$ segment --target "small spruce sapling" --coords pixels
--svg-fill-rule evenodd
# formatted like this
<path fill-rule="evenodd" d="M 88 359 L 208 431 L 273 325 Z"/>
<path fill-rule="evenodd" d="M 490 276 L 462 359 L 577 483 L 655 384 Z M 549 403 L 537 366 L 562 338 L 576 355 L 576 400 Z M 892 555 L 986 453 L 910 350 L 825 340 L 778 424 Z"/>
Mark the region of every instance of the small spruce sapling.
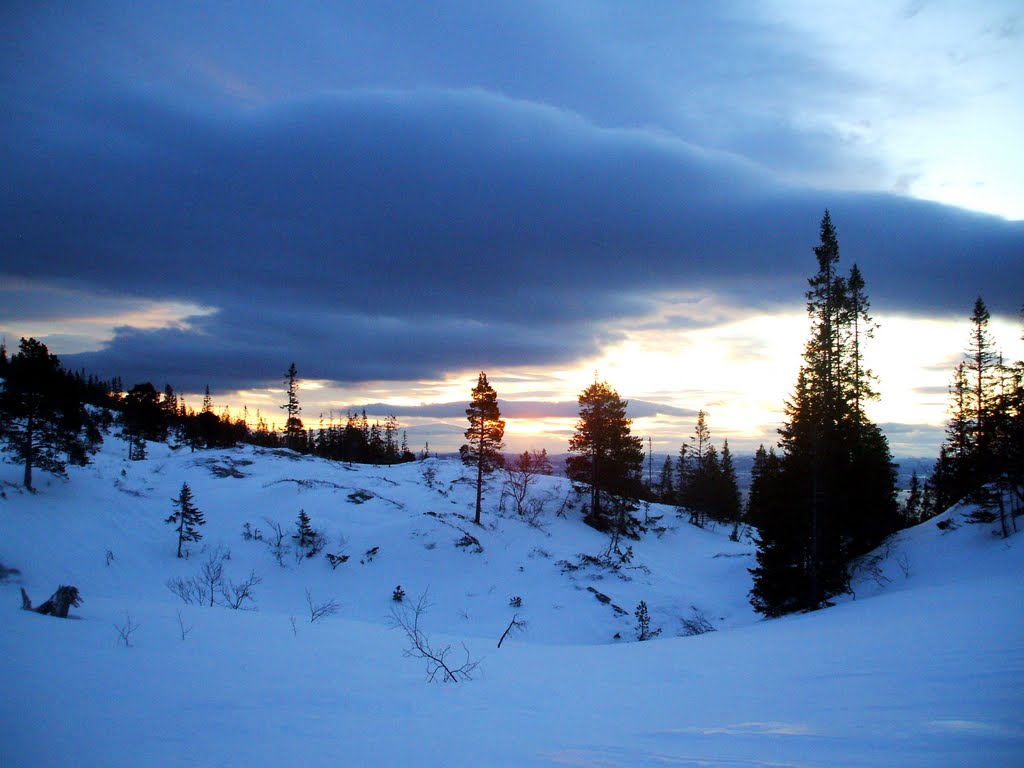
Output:
<path fill-rule="evenodd" d="M 312 527 L 310 517 L 301 509 L 296 522 L 297 532 L 291 536 L 297 543 L 297 560 L 300 552 L 307 558 L 312 558 L 323 549 L 326 543 L 324 537 L 319 531 Z"/>
<path fill-rule="evenodd" d="M 198 532 L 197 528 L 206 523 L 202 513 L 194 504 L 192 492 L 187 483 L 183 483 L 181 490 L 177 498 L 172 500 L 175 510 L 164 522 L 177 525 L 178 539 L 177 558 L 183 558 L 182 546 L 184 542 L 192 541 L 197 542 L 202 539 L 202 535 Z"/>
<path fill-rule="evenodd" d="M 661 632 L 661 629 L 651 630 L 650 625 L 651 622 L 647 606 L 645 601 L 641 601 L 638 605 L 634 614 L 637 620 L 636 629 L 637 641 L 646 641 L 658 636 Z"/>

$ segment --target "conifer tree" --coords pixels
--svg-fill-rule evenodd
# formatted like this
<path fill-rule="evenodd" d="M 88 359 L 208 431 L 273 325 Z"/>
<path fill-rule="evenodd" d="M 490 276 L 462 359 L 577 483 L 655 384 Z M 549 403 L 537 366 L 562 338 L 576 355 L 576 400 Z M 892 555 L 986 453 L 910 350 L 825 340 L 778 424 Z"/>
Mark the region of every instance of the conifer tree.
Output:
<path fill-rule="evenodd" d="M 819 245 L 814 248 L 819 270 L 808 282 L 807 307 L 812 329 L 792 397 L 785 405 L 787 421 L 780 431 L 783 454 L 778 479 L 761 489 L 762 497 L 751 510 L 759 528 L 757 562 L 751 599 L 756 610 L 771 615 L 822 605 L 830 596 L 848 589 L 847 563 L 872 548 L 897 527 L 898 513 L 895 497 L 895 470 L 885 435 L 863 415 L 863 401 L 875 397 L 861 359 L 861 323 L 869 323 L 863 278 L 856 269 L 848 280 L 838 273 L 839 243 L 828 210 L 821 221 Z M 764 491 L 770 489 L 775 498 L 764 498 Z"/>
<path fill-rule="evenodd" d="M 734 464 L 727 438 L 723 443 L 720 461 L 720 489 L 718 493 L 717 518 L 725 522 L 737 523 L 742 518 L 742 502 Z"/>
<path fill-rule="evenodd" d="M 700 409 L 689 449 L 686 445 L 681 449 L 678 494 L 678 503 L 681 508 L 687 510 L 692 524 L 703 527 L 709 519 L 730 522 L 738 522 L 741 512 L 740 496 L 731 454 L 726 440 L 721 455 L 713 445 L 705 411 Z"/>
<path fill-rule="evenodd" d="M 989 328 L 990 314 L 983 299 L 979 296 L 976 300 L 971 318 L 971 344 L 968 352 L 967 369 L 970 385 L 969 411 L 973 461 L 973 473 L 980 477 L 986 477 L 990 473 L 993 448 L 993 428 L 998 355 Z"/>
<path fill-rule="evenodd" d="M 38 469 L 63 477 L 68 463 L 81 465 L 87 463 L 89 455 L 102 440 L 97 425 L 84 406 L 82 389 L 75 378 L 64 370 L 57 356 L 49 352 L 45 344 L 33 338 L 22 338 L 18 352 L 9 358 L 4 366 L 4 380 L 0 388 L 0 436 L 4 441 L 4 450 L 13 454 L 24 467 L 24 487 L 33 490 L 33 468 Z"/>
<path fill-rule="evenodd" d="M 301 410 L 297 394 L 298 384 L 297 369 L 293 361 L 284 376 L 287 394 L 287 402 L 279 407 L 286 412 L 286 422 L 283 429 L 286 447 L 299 452 L 304 452 L 306 448 L 306 433 L 300 416 Z"/>
<path fill-rule="evenodd" d="M 178 538 L 177 557 L 183 558 L 182 547 L 184 542 L 193 541 L 197 542 L 202 539 L 202 535 L 197 531 L 198 527 L 205 524 L 204 514 L 194 505 L 192 492 L 187 483 L 183 483 L 179 496 L 172 500 L 175 510 L 164 522 L 177 525 Z"/>
<path fill-rule="evenodd" d="M 122 435 L 128 443 L 129 450 L 128 455 L 129 460 L 140 460 L 145 458 L 145 440 L 161 441 L 167 438 L 167 418 L 166 411 L 159 402 L 159 394 L 150 382 L 135 384 L 126 394 L 122 402 L 122 416 L 123 426 Z"/>
<path fill-rule="evenodd" d="M 869 312 L 870 303 L 865 292 L 865 282 L 857 264 L 853 264 L 846 285 L 847 290 L 846 317 L 849 350 L 848 365 L 849 384 L 852 397 L 853 418 L 856 424 L 863 420 L 863 408 L 866 401 L 878 398 L 877 392 L 873 389 L 874 374 L 865 367 L 862 346 L 865 340 L 873 337 L 875 326 Z"/>
<path fill-rule="evenodd" d="M 644 456 L 641 437 L 630 434 L 632 420 L 626 417 L 627 402 L 620 399 L 619 394 L 605 382 L 595 382 L 579 395 L 580 411 L 575 433 L 570 439 L 569 450 L 572 455 L 566 461 L 566 474 L 576 485 L 589 487 L 590 504 L 584 521 L 599 530 L 630 534 L 635 523 L 630 516 L 643 492 L 641 476 Z M 614 509 L 605 509 L 610 503 Z"/>
<path fill-rule="evenodd" d="M 755 453 L 751 471 L 751 483 L 748 491 L 747 508 L 747 522 L 757 528 L 761 528 L 769 524 L 774 513 L 773 504 L 783 496 L 778 489 L 781 476 L 781 462 L 773 447 L 766 451 L 762 443 Z"/>
<path fill-rule="evenodd" d="M 674 469 L 671 456 L 666 456 L 659 476 L 659 480 L 656 489 L 658 501 L 665 504 L 672 504 L 675 500 L 675 488 L 673 480 Z"/>
<path fill-rule="evenodd" d="M 312 527 L 309 515 L 305 513 L 304 509 L 300 509 L 296 523 L 296 533 L 291 536 L 296 540 L 298 548 L 303 552 L 307 558 L 311 558 L 321 550 L 325 542 L 321 533 Z"/>
<path fill-rule="evenodd" d="M 989 331 L 990 314 L 983 300 L 977 297 L 971 317 L 970 342 L 960 363 L 955 370 L 953 384 L 950 388 L 950 418 L 947 423 L 946 438 L 928 484 L 933 491 L 925 510 L 925 515 L 937 514 L 966 497 L 981 506 L 975 517 L 979 523 L 998 518 L 1004 537 L 1017 527 L 1016 519 L 1024 507 L 1024 473 L 1022 467 L 1024 436 L 1024 360 L 1011 366 L 1004 364 Z"/>
<path fill-rule="evenodd" d="M 908 495 L 905 507 L 905 524 L 908 526 L 914 525 L 921 521 L 922 499 L 922 494 L 920 481 L 916 469 L 912 473 Z"/>
<path fill-rule="evenodd" d="M 476 488 L 475 524 L 480 525 L 481 519 L 483 486 L 485 476 L 503 464 L 501 450 L 504 446 L 503 440 L 505 421 L 501 419 L 496 392 L 489 383 L 484 372 L 480 372 L 477 385 L 471 392 L 472 401 L 466 411 L 469 427 L 464 434 L 467 441 L 460 449 L 460 454 L 464 463 L 476 467 Z"/>

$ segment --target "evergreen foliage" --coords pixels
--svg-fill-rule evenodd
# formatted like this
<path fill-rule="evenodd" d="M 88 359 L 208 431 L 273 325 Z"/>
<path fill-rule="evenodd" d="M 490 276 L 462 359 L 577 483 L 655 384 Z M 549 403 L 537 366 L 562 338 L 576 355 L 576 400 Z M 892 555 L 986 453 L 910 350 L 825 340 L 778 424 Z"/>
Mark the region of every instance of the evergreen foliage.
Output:
<path fill-rule="evenodd" d="M 635 628 L 637 640 L 643 642 L 654 638 L 661 634 L 661 629 L 651 629 L 651 620 L 649 614 L 648 608 L 645 601 L 641 601 L 635 610 L 634 615 L 637 621 Z"/>
<path fill-rule="evenodd" d="M 287 401 L 281 408 L 286 411 L 286 421 L 283 429 L 285 446 L 295 451 L 306 452 L 306 431 L 299 415 L 301 411 L 297 395 L 298 387 L 297 369 L 293 361 L 284 375 L 286 385 Z"/>
<path fill-rule="evenodd" d="M 469 427 L 465 433 L 466 443 L 459 449 L 462 461 L 476 469 L 476 491 L 475 524 L 481 525 L 481 514 L 484 477 L 503 464 L 502 453 L 505 421 L 501 419 L 496 392 L 489 383 L 484 372 L 480 372 L 477 385 L 471 392 L 472 401 L 466 411 Z"/>
<path fill-rule="evenodd" d="M 183 558 L 182 544 L 190 541 L 197 542 L 203 538 L 197 528 L 205 524 L 203 513 L 194 504 L 192 492 L 187 483 L 183 483 L 179 496 L 172 500 L 175 511 L 164 522 L 176 525 L 178 536 L 177 558 Z"/>
<path fill-rule="evenodd" d="M 135 384 L 126 394 L 121 402 L 122 416 L 122 436 L 128 443 L 128 460 L 140 460 L 145 458 L 145 441 L 163 441 L 167 439 L 168 431 L 168 412 L 161 403 L 159 394 L 150 382 Z"/>
<path fill-rule="evenodd" d="M 713 445 L 705 411 L 700 410 L 690 445 L 681 447 L 678 465 L 678 487 L 676 499 L 682 513 L 688 514 L 690 523 L 702 527 L 711 520 L 736 524 L 741 517 L 742 509 L 740 494 L 731 453 L 726 439 L 721 454 Z"/>
<path fill-rule="evenodd" d="M 631 435 L 632 420 L 626 417 L 627 402 L 620 399 L 619 394 L 605 382 L 595 382 L 581 393 L 578 400 L 580 408 L 575 434 L 570 438 L 569 450 L 572 455 L 566 460 L 566 474 L 578 487 L 589 489 L 590 501 L 584 521 L 596 529 L 634 536 L 638 521 L 632 516 L 644 491 L 641 476 L 644 456 L 641 437 Z"/>
<path fill-rule="evenodd" d="M 292 536 L 297 540 L 298 546 L 303 549 L 307 549 L 312 544 L 315 534 L 311 524 L 311 520 L 307 513 L 305 513 L 304 509 L 300 509 L 297 520 L 297 533 Z"/>
<path fill-rule="evenodd" d="M 655 500 L 664 504 L 674 504 L 676 500 L 676 492 L 673 479 L 674 469 L 671 456 L 666 456 L 661 469 L 657 485 L 655 487 Z"/>
<path fill-rule="evenodd" d="M 301 508 L 296 521 L 296 533 L 291 536 L 296 540 L 296 545 L 299 551 L 309 558 L 313 557 L 322 550 L 326 542 L 321 532 L 312 527 L 310 516 Z"/>
<path fill-rule="evenodd" d="M 62 477 L 65 473 L 67 464 L 84 465 L 102 440 L 97 421 L 84 406 L 95 397 L 99 385 L 88 384 L 79 376 L 65 371 L 56 355 L 50 353 L 45 344 L 33 338 L 21 338 L 18 352 L 2 363 L 4 381 L 0 389 L 0 437 L 4 442 L 3 450 L 14 455 L 16 461 L 24 465 L 24 487 L 32 491 L 34 467 Z"/>
<path fill-rule="evenodd" d="M 970 339 L 962 361 L 956 366 L 950 388 L 950 405 L 945 440 L 926 488 L 927 500 L 923 502 L 923 517 L 930 517 L 967 498 L 981 506 L 980 520 L 999 519 L 1004 537 L 1017 527 L 1016 519 L 1024 510 L 1024 360 L 1010 365 L 1004 364 L 989 330 L 990 314 L 982 298 L 977 297 L 971 317 Z"/>
<path fill-rule="evenodd" d="M 758 550 L 751 600 L 756 610 L 770 616 L 822 606 L 830 596 L 848 589 L 847 563 L 877 545 L 899 525 L 895 493 L 895 471 L 885 434 L 863 414 L 864 402 L 876 398 L 870 372 L 863 365 L 862 342 L 872 329 L 863 278 L 857 268 L 846 278 L 838 273 L 839 244 L 828 210 L 820 225 L 820 243 L 814 250 L 819 270 L 809 281 L 806 306 L 812 327 L 793 395 L 785 405 L 787 421 L 780 431 L 783 456 L 775 461 L 761 450 L 756 458 L 749 510 L 751 522 L 759 527 Z"/>

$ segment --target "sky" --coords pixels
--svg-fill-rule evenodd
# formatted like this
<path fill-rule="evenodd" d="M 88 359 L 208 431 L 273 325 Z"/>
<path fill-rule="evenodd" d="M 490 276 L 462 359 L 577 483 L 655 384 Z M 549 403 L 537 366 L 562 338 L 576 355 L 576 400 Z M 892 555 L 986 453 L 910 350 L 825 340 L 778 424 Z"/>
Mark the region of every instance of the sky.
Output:
<path fill-rule="evenodd" d="M 614 2 L 376 2 L 2 4 L 0 25 L 0 333 L 12 351 L 22 335 L 39 337 L 69 367 L 199 394 L 208 385 L 216 402 L 280 419 L 284 371 L 295 361 L 306 424 L 352 408 L 399 416 L 413 443 L 447 451 L 461 444 L 470 389 L 483 369 L 501 398 L 509 448 L 564 451 L 577 412 L 576 395 L 597 376 L 629 400 L 635 433 L 651 437 L 656 451 L 674 451 L 691 433 L 697 409 L 708 411 L 712 435 L 743 451 L 774 441 L 808 331 L 803 304 L 821 217 L 827 207 L 838 230 L 842 268 L 859 264 L 879 327 L 866 352 L 882 396 L 868 414 L 884 426 L 896 456 L 937 454 L 952 368 L 967 344 L 969 312 L 980 294 L 993 314 L 992 332 L 1007 359 L 1024 359 L 1019 312 L 1024 301 L 1024 45 L 1024 11 L 1018 2 Z"/>

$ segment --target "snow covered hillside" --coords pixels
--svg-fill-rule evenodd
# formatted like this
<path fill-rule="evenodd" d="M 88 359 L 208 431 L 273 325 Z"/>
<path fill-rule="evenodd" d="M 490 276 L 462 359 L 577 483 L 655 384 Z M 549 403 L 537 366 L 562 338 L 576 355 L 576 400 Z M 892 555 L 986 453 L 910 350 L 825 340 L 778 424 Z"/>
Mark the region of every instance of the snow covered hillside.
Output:
<path fill-rule="evenodd" d="M 13 766 L 546 765 L 907 765 L 1020 765 L 1024 760 L 1024 545 L 995 538 L 987 527 L 955 524 L 957 511 L 900 534 L 857 572 L 854 593 L 829 610 L 765 622 L 747 604 L 754 545 L 684 524 L 669 509 L 651 507 L 667 530 L 632 543 L 634 558 L 615 573 L 580 557 L 602 554 L 608 538 L 584 526 L 564 478 L 538 478 L 531 496 L 545 505 L 537 527 L 498 507 L 500 483 L 491 484 L 482 528 L 472 524 L 474 490 L 458 462 L 439 460 L 389 467 L 355 467 L 255 448 L 190 453 L 152 444 L 147 461 L 126 462 L 122 443 L 110 437 L 93 465 L 72 469 L 69 481 L 40 477 L 35 495 L 20 490 L 18 467 L 0 466 L 0 563 L 12 572 L 0 583 L 0 677 L 5 695 L 0 708 L 0 764 Z M 453 662 L 479 660 L 472 681 L 429 685 L 422 661 L 407 657 L 408 639 L 391 617 L 425 593 L 430 606 L 419 621 L 434 647 L 450 645 Z M 221 558 L 226 579 L 237 584 L 256 574 L 251 611 L 185 604 L 168 586 L 169 579 L 188 580 Z M 187 559 L 176 559 L 176 532 L 164 522 L 184 481 L 207 520 Z M 40 603 L 60 584 L 77 585 L 85 601 L 68 622 L 20 610 L 20 586 Z M 326 538 L 323 552 L 306 559 L 291 538 L 301 508 Z M 637 643 L 635 608 L 644 600 L 659 637 Z M 719 631 L 686 637 L 687 627 L 703 623 Z M 338 609 L 313 622 L 310 610 L 333 603 Z M 496 644 L 514 617 L 526 625 Z M 283 548 L 272 547 L 276 526 L 284 532 Z M 399 584 L 407 597 L 401 604 L 392 599 Z"/>

